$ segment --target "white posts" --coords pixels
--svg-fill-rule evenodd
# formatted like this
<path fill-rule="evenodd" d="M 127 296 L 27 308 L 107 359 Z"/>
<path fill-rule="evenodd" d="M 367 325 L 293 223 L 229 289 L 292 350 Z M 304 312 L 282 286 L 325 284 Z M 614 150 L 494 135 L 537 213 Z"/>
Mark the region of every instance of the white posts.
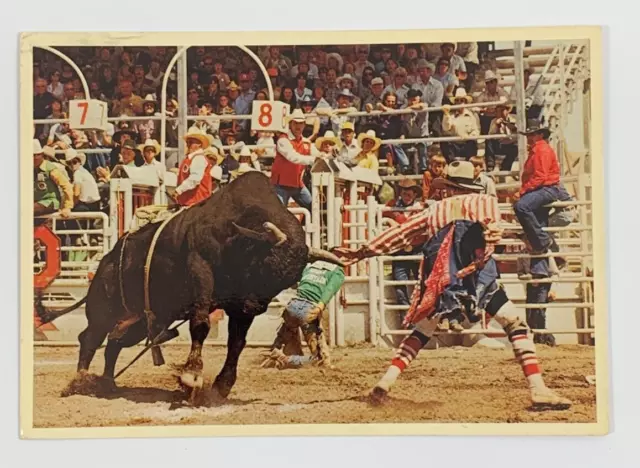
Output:
<path fill-rule="evenodd" d="M 178 119 L 178 148 L 177 163 L 180 164 L 186 155 L 186 143 L 183 137 L 187 132 L 189 124 L 188 123 L 188 91 L 187 87 L 188 81 L 187 59 L 186 54 L 180 54 L 177 61 L 177 74 L 178 78 L 177 82 L 178 88 Z"/>
<path fill-rule="evenodd" d="M 523 49 L 521 41 L 514 41 L 514 55 L 515 81 L 514 85 L 516 90 L 516 113 L 517 127 L 520 131 L 526 129 L 527 121 L 526 117 L 524 79 Z M 518 135 L 518 151 L 519 169 L 521 175 L 523 169 L 527 154 L 526 136 L 522 135 Z"/>
<path fill-rule="evenodd" d="M 344 346 L 345 342 L 344 337 L 344 317 L 342 305 L 337 304 L 337 298 L 334 296 L 330 303 L 330 316 L 332 309 L 335 320 L 335 345 L 340 346 Z M 340 244 L 341 232 L 340 233 L 342 223 L 338 223 L 332 222 L 332 234 L 331 238 L 327 243 L 329 249 Z M 328 195 L 327 199 L 333 198 L 333 218 L 340 216 L 344 201 L 342 197 L 329 197 Z M 329 206 L 329 202 L 328 200 L 327 206 Z"/>
<path fill-rule="evenodd" d="M 167 92 L 167 87 L 170 73 L 173 67 L 180 56 L 182 56 L 189 46 L 185 46 L 180 48 L 171 60 L 168 65 L 163 78 L 161 96 L 161 107 L 160 111 L 161 115 L 161 133 L 160 137 L 161 151 L 161 163 L 166 165 L 166 127 L 167 123 L 166 114 Z"/>
<path fill-rule="evenodd" d="M 377 290 L 378 268 L 378 258 L 371 258 L 367 260 L 369 265 L 368 286 L 369 314 L 369 337 L 370 341 L 373 345 L 377 345 L 378 341 L 378 327 L 379 313 L 377 305 L 378 295 L 384 292 Z M 367 196 L 367 231 L 369 240 L 375 237 L 377 212 L 377 203 L 374 196 Z"/>

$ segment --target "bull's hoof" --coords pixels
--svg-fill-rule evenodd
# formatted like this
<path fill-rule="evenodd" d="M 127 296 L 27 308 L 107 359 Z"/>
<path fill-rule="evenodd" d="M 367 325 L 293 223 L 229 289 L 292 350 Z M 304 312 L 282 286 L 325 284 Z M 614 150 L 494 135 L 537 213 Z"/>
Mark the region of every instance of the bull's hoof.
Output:
<path fill-rule="evenodd" d="M 387 401 L 388 397 L 388 392 L 380 387 L 375 386 L 369 394 L 368 399 L 370 404 L 374 406 L 379 406 L 383 404 Z"/>
<path fill-rule="evenodd" d="M 61 397 L 67 397 L 73 395 L 77 395 L 98 396 L 115 391 L 117 388 L 113 379 L 108 377 L 100 376 L 83 371 L 80 371 L 61 393 Z"/>
<path fill-rule="evenodd" d="M 225 383 L 222 379 L 217 378 L 212 386 L 212 393 L 216 393 L 222 401 L 227 398 L 231 391 L 232 385 Z"/>
<path fill-rule="evenodd" d="M 199 389 L 203 388 L 204 384 L 204 380 L 201 372 L 190 371 L 186 371 L 181 374 L 179 378 L 182 385 L 191 389 Z"/>

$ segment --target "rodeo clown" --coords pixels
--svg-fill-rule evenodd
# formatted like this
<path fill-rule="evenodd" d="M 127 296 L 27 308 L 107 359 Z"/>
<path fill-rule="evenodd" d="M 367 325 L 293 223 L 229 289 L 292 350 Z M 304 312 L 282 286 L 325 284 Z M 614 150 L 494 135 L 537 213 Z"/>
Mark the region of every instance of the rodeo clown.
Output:
<path fill-rule="evenodd" d="M 192 126 L 184 137 L 186 144 L 186 156 L 179 166 L 177 180 L 177 187 L 172 190 L 168 188 L 167 193 L 175 202 L 181 206 L 191 206 L 208 198 L 212 193 L 213 188 L 212 179 L 209 175 L 211 171 L 212 165 L 203 151 L 210 147 L 210 141 L 206 134 L 198 128 Z"/>
<path fill-rule="evenodd" d="M 473 165 L 466 161 L 453 161 L 446 176 L 433 179 L 434 188 L 447 188 L 447 197 L 399 225 L 384 232 L 359 249 L 336 248 L 332 251 L 347 265 L 371 257 L 391 254 L 408 246 L 418 239 L 424 240 L 419 286 L 414 289 L 410 307 L 403 324 L 414 330 L 401 343 L 387 371 L 369 394 L 373 404 L 381 403 L 398 377 L 408 366 L 430 339 L 440 319 L 465 313 L 470 317 L 482 309 L 502 326 L 513 348 L 516 360 L 520 363 L 529 385 L 531 399 L 534 406 L 553 408 L 565 408 L 571 405 L 570 401 L 558 395 L 548 388 L 543 380 L 530 330 L 520 312 L 508 298 L 503 288 L 496 285 L 499 274 L 496 263 L 492 256 L 495 244 L 501 239 L 501 231 L 496 227 L 501 217 L 496 197 L 479 193 L 483 188 L 474 183 Z"/>
<path fill-rule="evenodd" d="M 330 357 L 324 333 L 321 327 L 322 314 L 327 304 L 340 289 L 345 281 L 344 270 L 339 266 L 323 261 L 315 261 L 306 267 L 298 284 L 296 296 L 289 301 L 284 309 L 282 325 L 279 327 L 276 338 L 260 367 L 275 367 L 279 369 L 292 368 L 298 368 L 308 364 L 330 367 Z M 299 329 L 301 329 L 310 351 L 310 356 L 303 356 L 300 341 Z"/>

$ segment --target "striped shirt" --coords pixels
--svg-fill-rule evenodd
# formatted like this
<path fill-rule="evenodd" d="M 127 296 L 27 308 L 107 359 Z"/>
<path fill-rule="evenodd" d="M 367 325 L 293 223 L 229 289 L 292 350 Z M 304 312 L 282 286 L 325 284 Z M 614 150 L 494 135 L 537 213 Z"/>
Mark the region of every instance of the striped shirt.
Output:
<path fill-rule="evenodd" d="M 487 224 L 496 223 L 501 220 L 497 197 L 481 194 L 467 194 L 452 197 L 439 201 L 424 211 L 410 217 L 404 223 L 385 231 L 374 239 L 363 249 L 366 256 L 391 254 L 402 249 L 407 246 L 425 242 L 450 223 L 457 220 L 465 220 Z"/>

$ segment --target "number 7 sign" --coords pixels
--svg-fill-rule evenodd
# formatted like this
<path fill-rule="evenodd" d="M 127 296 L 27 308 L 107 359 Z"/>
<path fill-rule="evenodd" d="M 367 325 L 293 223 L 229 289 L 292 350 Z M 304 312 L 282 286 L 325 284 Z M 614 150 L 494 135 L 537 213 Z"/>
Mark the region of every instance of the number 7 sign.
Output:
<path fill-rule="evenodd" d="M 287 128 L 286 116 L 289 115 L 290 105 L 279 101 L 262 101 L 254 100 L 252 110 L 251 129 L 255 131 L 286 132 Z"/>
<path fill-rule="evenodd" d="M 73 100 L 69 102 L 69 112 L 70 128 L 75 129 L 97 129 L 102 130 L 106 129 L 107 119 L 107 103 L 99 100 Z"/>

